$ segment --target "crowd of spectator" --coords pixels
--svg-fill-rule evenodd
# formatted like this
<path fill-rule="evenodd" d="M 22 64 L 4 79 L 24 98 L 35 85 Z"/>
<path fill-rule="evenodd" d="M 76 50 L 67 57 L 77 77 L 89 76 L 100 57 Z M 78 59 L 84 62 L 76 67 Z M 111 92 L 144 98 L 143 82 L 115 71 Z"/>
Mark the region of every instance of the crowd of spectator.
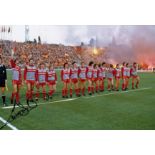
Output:
<path fill-rule="evenodd" d="M 12 51 L 14 51 L 14 56 L 20 61 L 21 67 L 24 67 L 30 58 L 33 58 L 36 65 L 40 63 L 41 62 L 47 63 L 51 62 L 55 65 L 54 66 L 58 68 L 62 67 L 65 62 L 68 62 L 70 65 L 75 60 L 78 64 L 82 61 L 84 61 L 86 65 L 87 64 L 92 60 L 96 63 L 100 63 L 104 61 L 111 63 L 115 63 L 115 62 L 112 58 L 114 54 L 113 52 L 109 51 L 105 48 L 96 48 L 96 51 L 94 51 L 94 47 L 86 46 L 67 46 L 60 44 L 44 44 L 32 42 L 22 42 L 4 41 L 0 41 L 0 55 L 3 59 L 3 61 L 7 68 L 10 68 L 10 60 Z M 145 63 L 141 63 L 143 64 L 139 64 L 139 69 L 147 69 L 150 67 Z M 111 53 L 113 55 L 108 55 Z"/>
<path fill-rule="evenodd" d="M 7 41 L 3 42 L 0 42 L 0 54 L 2 57 L 4 61 L 6 66 L 9 68 L 9 62 L 12 50 L 13 50 L 15 54 L 14 54 L 16 58 L 20 60 L 21 65 L 24 65 L 28 60 L 28 59 L 32 57 L 37 65 L 40 61 L 45 63 L 52 62 L 57 67 L 62 67 L 65 62 L 72 63 L 73 61 L 80 62 L 81 60 L 81 59 L 80 55 L 76 52 L 76 48 L 72 46 L 65 46 L 61 44 L 43 44 L 29 43 L 23 42 L 25 43 L 18 42 L 14 42 Z"/>

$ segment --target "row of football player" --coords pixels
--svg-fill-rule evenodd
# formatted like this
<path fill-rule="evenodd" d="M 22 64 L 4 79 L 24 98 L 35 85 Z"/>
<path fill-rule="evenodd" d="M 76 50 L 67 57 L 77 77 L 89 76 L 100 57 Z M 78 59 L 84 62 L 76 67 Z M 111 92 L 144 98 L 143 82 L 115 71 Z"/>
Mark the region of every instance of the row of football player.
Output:
<path fill-rule="evenodd" d="M 123 66 L 121 69 L 118 64 L 114 70 L 113 65 L 107 65 L 106 63 L 102 63 L 102 65 L 97 66 L 99 65 L 92 63 L 94 62 L 90 62 L 87 67 L 85 66 L 84 62 L 82 62 L 80 67 L 78 67 L 76 62 L 74 62 L 73 61 L 71 69 L 67 63 L 64 64 L 64 68 L 61 71 L 61 79 L 63 83 L 62 93 L 62 97 L 68 97 L 69 93 L 71 98 L 72 97 L 73 89 L 74 88 L 76 95 L 76 96 L 85 95 L 86 83 L 87 80 L 88 82 L 88 92 L 90 95 L 94 93 L 94 91 L 98 92 L 99 91 L 104 91 L 104 86 L 105 78 L 109 79 L 108 80 L 108 90 L 113 90 L 114 88 L 114 76 L 116 80 L 116 82 L 115 89 L 118 90 L 121 77 L 123 79 L 122 86 L 122 90 L 126 90 L 128 87 L 129 79 L 132 74 L 132 88 L 134 88 L 134 82 L 136 82 L 136 89 L 138 86 L 139 82 L 139 78 L 137 74 L 137 65 L 138 64 L 134 63 L 132 68 L 128 68 L 128 64 L 124 63 L 123 62 Z M 26 95 L 27 101 L 31 100 L 32 99 L 33 89 L 35 84 L 37 88 L 36 97 L 37 100 L 39 96 L 39 89 L 42 88 L 43 97 L 45 98 L 46 96 L 46 84 L 48 84 L 49 88 L 49 95 L 51 98 L 56 89 L 56 85 L 57 77 L 55 69 L 54 71 L 54 66 L 51 64 L 49 65 L 48 72 L 43 62 L 40 64 L 39 68 L 35 67 L 34 64 L 33 59 L 30 59 L 29 63 L 26 67 L 24 71 L 24 79 L 27 86 L 27 90 Z M 13 74 L 13 84 L 18 84 L 18 78 L 16 78 L 15 63 L 11 62 L 14 71 Z M 17 104 L 18 102 L 18 97 L 17 99 Z"/>
<path fill-rule="evenodd" d="M 88 92 L 90 95 L 94 93 L 94 91 L 98 92 L 99 91 L 104 91 L 104 87 L 105 79 L 106 77 L 108 81 L 108 90 L 114 90 L 114 78 L 115 80 L 115 89 L 118 91 L 120 80 L 122 77 L 122 90 L 126 90 L 128 86 L 129 79 L 132 75 L 132 88 L 134 88 L 134 84 L 136 81 L 136 88 L 138 88 L 139 81 L 139 77 L 137 74 L 137 64 L 133 63 L 132 69 L 128 67 L 128 64 L 124 63 L 122 69 L 118 64 L 114 70 L 113 65 L 109 65 L 105 63 L 102 63 L 102 65 L 99 65 L 95 64 L 91 61 L 86 68 L 84 62 L 82 62 L 80 67 L 77 66 L 76 62 L 74 62 L 73 61 L 71 69 L 67 63 L 64 64 L 64 68 L 61 71 L 61 79 L 63 83 L 62 93 L 62 97 L 68 97 L 68 92 L 72 98 L 73 87 L 77 96 L 84 95 L 85 95 L 86 83 L 87 80 L 88 82 Z M 11 98 L 11 102 L 12 104 L 15 98 L 17 105 L 20 101 L 20 97 L 19 96 L 21 85 L 26 84 L 27 86 L 26 95 L 27 103 L 31 100 L 33 99 L 34 89 L 35 85 L 37 89 L 37 90 L 35 94 L 36 96 L 36 100 L 38 100 L 39 96 L 39 91 L 41 87 L 44 99 L 46 98 L 46 84 L 48 85 L 49 89 L 49 95 L 51 98 L 56 89 L 57 75 L 53 65 L 49 63 L 48 71 L 47 69 L 44 64 L 45 63 L 41 63 L 38 68 L 34 64 L 34 63 L 33 59 L 30 59 L 28 64 L 25 66 L 24 73 L 24 78 L 22 78 L 21 68 L 20 67 L 18 59 L 11 59 L 10 64 L 11 62 L 12 70 L 12 80 L 13 90 Z M 5 85 L 6 78 L 5 80 L 0 82 L 2 84 L 1 87 L 4 88 L 6 84 Z"/>
<path fill-rule="evenodd" d="M 72 96 L 72 90 L 74 85 L 75 92 L 77 96 L 84 95 L 85 97 L 86 81 L 88 82 L 88 94 L 91 95 L 95 92 L 104 91 L 105 81 L 106 78 L 108 82 L 108 89 L 109 91 L 114 90 L 119 91 L 120 80 L 122 79 L 122 89 L 123 91 L 128 89 L 129 81 L 130 78 L 132 78 L 132 89 L 137 88 L 138 88 L 139 82 L 139 77 L 137 73 L 137 63 L 133 63 L 132 68 L 131 66 L 130 68 L 128 63 L 123 62 L 122 66 L 121 68 L 119 64 L 117 64 L 115 69 L 112 64 L 106 64 L 104 61 L 103 63 L 98 65 L 91 61 L 86 68 L 84 62 L 82 62 L 80 67 L 77 67 L 76 61 L 72 63 L 72 67 L 70 69 L 68 63 L 64 63 L 64 68 L 61 72 L 61 79 L 63 82 L 62 96 L 64 97 L 68 97 L 68 90 L 71 98 Z"/>

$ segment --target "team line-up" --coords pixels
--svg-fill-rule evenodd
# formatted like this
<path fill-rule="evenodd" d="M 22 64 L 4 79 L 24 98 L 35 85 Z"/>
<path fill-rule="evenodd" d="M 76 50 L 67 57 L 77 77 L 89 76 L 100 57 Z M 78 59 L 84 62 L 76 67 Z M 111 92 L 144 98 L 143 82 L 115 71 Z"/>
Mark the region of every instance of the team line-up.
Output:
<path fill-rule="evenodd" d="M 132 79 L 132 89 L 138 88 L 139 82 L 139 77 L 137 73 L 138 67 L 137 63 L 135 62 L 130 66 L 125 62 L 122 63 L 122 67 L 120 67 L 120 64 L 117 64 L 115 69 L 112 64 L 108 64 L 104 62 L 101 64 L 96 64 L 91 60 L 88 65 L 86 65 L 83 61 L 79 67 L 75 61 L 70 65 L 66 62 L 63 67 L 61 71 L 61 80 L 63 84 L 62 91 L 62 97 L 65 98 L 72 97 L 73 93 L 73 89 L 77 97 L 84 96 L 86 95 L 86 83 L 88 83 L 87 88 L 88 94 L 91 95 L 95 93 L 102 92 L 105 90 L 105 85 L 106 79 L 108 83 L 107 88 L 110 92 L 112 90 L 119 91 L 120 81 L 122 81 L 122 91 L 128 90 L 129 80 Z M 27 104 L 33 100 L 35 93 L 35 100 L 38 101 L 40 94 L 40 88 L 42 91 L 43 99 L 46 99 L 46 95 L 47 93 L 51 99 L 56 90 L 57 78 L 57 74 L 54 68 L 54 65 L 50 62 L 47 67 L 42 61 L 37 67 L 34 63 L 33 58 L 29 59 L 28 65 L 26 64 L 23 75 L 22 74 L 21 68 L 19 64 L 19 60 L 12 57 L 10 62 L 12 69 L 12 84 L 13 88 L 11 98 L 11 103 L 12 105 L 15 99 L 17 105 L 20 103 L 20 93 L 21 85 L 26 84 L 27 88 L 26 93 L 26 98 Z M 3 68 L 0 72 L 0 85 L 2 93 L 3 105 L 6 106 L 5 99 L 5 89 L 7 77 L 6 69 L 2 62 L 2 58 L 0 58 L 0 67 Z M 49 92 L 46 92 L 46 87 L 49 87 Z M 36 91 L 34 93 L 34 87 L 36 87 Z"/>

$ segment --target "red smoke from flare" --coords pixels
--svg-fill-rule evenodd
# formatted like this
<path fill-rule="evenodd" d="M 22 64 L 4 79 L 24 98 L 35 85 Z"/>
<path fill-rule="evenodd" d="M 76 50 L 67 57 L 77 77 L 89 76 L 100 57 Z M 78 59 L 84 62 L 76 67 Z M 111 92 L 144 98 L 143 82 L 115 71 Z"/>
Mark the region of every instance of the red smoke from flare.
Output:
<path fill-rule="evenodd" d="M 149 42 L 143 39 L 144 40 L 140 39 L 142 40 L 135 40 L 132 47 L 134 51 L 135 59 L 135 61 L 139 62 L 137 63 L 144 65 L 145 67 L 147 63 L 148 66 L 155 66 L 155 44 L 154 44 L 151 42 Z"/>

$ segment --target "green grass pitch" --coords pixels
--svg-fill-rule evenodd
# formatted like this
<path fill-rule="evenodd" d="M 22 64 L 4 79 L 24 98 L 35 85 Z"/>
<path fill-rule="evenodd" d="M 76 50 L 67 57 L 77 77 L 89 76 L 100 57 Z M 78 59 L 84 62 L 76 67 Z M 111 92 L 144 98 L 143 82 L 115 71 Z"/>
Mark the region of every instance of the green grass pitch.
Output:
<path fill-rule="evenodd" d="M 110 130 L 123 130 L 140 129 L 138 130 L 147 129 L 155 129 L 155 73 L 139 73 L 141 79 L 139 89 L 131 90 L 131 80 L 130 83 L 130 87 L 129 91 L 125 92 L 120 91 L 118 92 L 110 92 L 106 91 L 102 93 L 96 94 L 92 97 L 89 96 L 77 98 L 74 95 L 73 100 L 67 101 L 59 101 L 64 100 L 61 96 L 61 92 L 62 84 L 60 81 L 60 75 L 58 71 L 58 76 L 57 93 L 53 97 L 53 99 L 45 102 L 41 99 L 39 100 L 39 104 L 37 108 L 33 109 L 28 115 L 20 117 L 11 123 L 13 125 L 19 129 L 24 130 L 34 130 L 32 129 L 45 130 L 55 129 L 57 130 L 62 129 L 66 130 L 75 129 L 90 130 L 88 129 L 103 130 L 101 129 Z M 0 116 L 7 120 L 10 113 L 11 109 L 3 109 L 1 104 L 0 107 Z M 8 72 L 8 84 L 9 90 L 7 93 L 7 101 L 9 105 L 10 103 L 9 99 L 11 94 L 11 74 L 12 73 Z M 25 95 L 26 87 L 23 87 L 21 93 L 21 103 L 25 105 Z M 8 126 L 3 129 L 10 129 Z M 0 126 L 2 123 L 0 120 Z M 2 102 L 0 99 L 0 103 Z"/>

